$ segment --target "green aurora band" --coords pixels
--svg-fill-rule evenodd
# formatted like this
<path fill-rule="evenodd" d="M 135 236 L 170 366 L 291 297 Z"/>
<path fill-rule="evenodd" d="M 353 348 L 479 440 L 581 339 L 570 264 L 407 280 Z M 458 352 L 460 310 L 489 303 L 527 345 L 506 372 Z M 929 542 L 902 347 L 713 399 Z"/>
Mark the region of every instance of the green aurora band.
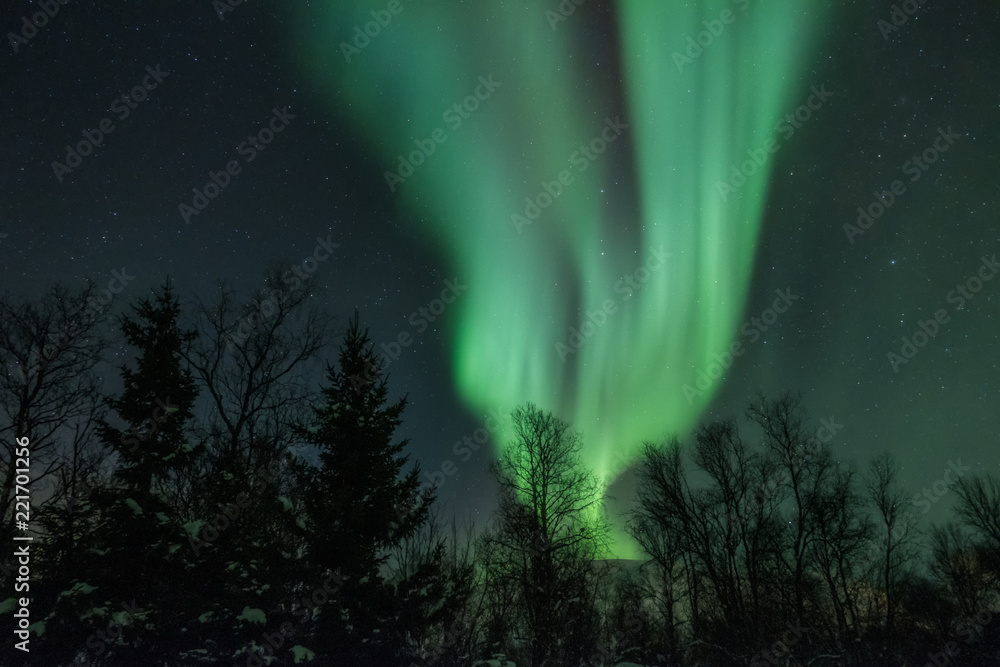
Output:
<path fill-rule="evenodd" d="M 689 433 L 714 395 L 718 381 L 695 397 L 682 390 L 739 336 L 774 155 L 734 193 L 721 197 L 718 184 L 776 133 L 776 124 L 805 100 L 810 82 L 801 79 L 826 14 L 820 4 L 770 0 L 623 0 L 617 4 L 621 73 L 579 68 L 589 47 L 583 9 L 555 22 L 557 2 L 430 3 L 401 0 L 397 15 L 386 12 L 386 3 L 329 1 L 298 10 L 299 58 L 343 121 L 357 129 L 379 171 L 398 171 L 399 161 L 440 128 L 446 138 L 404 182 L 393 183 L 394 195 L 451 262 L 448 272 L 470 286 L 448 313 L 455 384 L 466 405 L 478 414 L 531 401 L 571 422 L 584 436 L 584 463 L 610 483 L 641 451 L 643 442 Z M 610 298 L 616 307 L 575 352 L 556 349 Z M 566 169 L 573 178 L 533 222 L 524 219 L 527 198 L 534 199 Z M 607 117 L 629 125 L 591 162 L 576 151 L 601 136 Z M 633 275 L 660 249 L 669 256 L 636 290 L 623 289 L 622 278 Z M 365 47 L 345 54 L 345 48 L 374 16 L 387 21 Z M 447 111 L 477 91 L 486 98 L 465 118 Z M 618 531 L 615 556 L 635 557 L 633 542 Z M 688 61 L 677 59 L 702 32 L 703 49 Z M 479 81 L 491 77 L 500 84 L 490 93 Z M 612 83 L 622 77 L 625 101 Z M 613 196 L 600 192 L 624 180 Z M 632 201 L 606 203 L 609 196 Z"/>

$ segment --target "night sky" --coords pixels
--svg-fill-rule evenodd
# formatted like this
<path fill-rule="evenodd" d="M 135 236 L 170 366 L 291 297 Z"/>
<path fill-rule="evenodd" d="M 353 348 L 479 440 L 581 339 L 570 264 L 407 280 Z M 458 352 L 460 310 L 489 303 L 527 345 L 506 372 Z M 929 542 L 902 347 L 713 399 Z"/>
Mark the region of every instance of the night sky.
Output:
<path fill-rule="evenodd" d="M 204 0 L 179 7 L 134 1 L 106 9 L 69 1 L 31 39 L 10 39 L 44 3 L 8 2 L 4 16 L 0 266 L 5 290 L 35 298 L 56 281 L 78 288 L 88 276 L 103 288 L 118 272 L 134 276 L 109 308 L 115 313 L 171 276 L 184 299 L 209 298 L 217 280 L 246 291 L 268 265 L 299 266 L 321 243 L 338 244 L 312 273 L 312 294 L 342 327 L 356 308 L 379 346 L 410 336 L 389 368 L 393 391 L 410 396 L 403 427 L 425 471 L 456 464 L 439 495 L 462 516 L 488 515 L 495 490 L 486 472 L 491 445 L 462 462 L 452 445 L 483 426 L 488 405 L 531 399 L 591 432 L 589 462 L 608 473 L 618 451 L 628 458 L 642 443 L 711 419 L 739 415 L 756 392 L 801 391 L 812 416 L 842 425 L 829 443 L 837 457 L 862 464 L 887 449 L 903 464 L 902 481 L 914 494 L 938 480 L 951 461 L 997 473 L 1000 280 L 984 280 L 999 253 L 1000 7 L 991 0 L 926 1 L 895 27 L 889 2 L 680 2 L 634 3 L 626 12 L 603 0 L 586 0 L 572 14 L 553 21 L 559 3 L 398 1 L 400 10 L 363 49 L 343 48 L 386 2 L 244 2 L 234 7 Z M 551 209 L 521 228 L 515 217 L 564 168 L 574 177 Z M 396 184 L 385 176 L 437 127 L 445 133 L 424 167 Z M 564 363 L 557 347 L 610 299 L 617 311 Z M 735 342 L 743 349 L 724 374 L 690 402 L 684 388 Z M 770 142 L 778 148 L 731 193 L 715 178 Z M 54 164 L 105 119 L 112 130 L 70 173 Z M 684 61 L 686 39 L 720 16 L 720 6 L 734 19 L 697 57 Z M 212 173 L 226 186 L 197 215 L 183 215 Z M 892 361 L 923 323 L 936 333 L 905 364 Z M 603 132 L 607 151 L 574 167 L 572 155 Z M 446 110 L 479 90 L 481 110 L 449 116 Z M 768 319 L 778 291 L 793 295 L 765 331 L 750 318 Z M 461 293 L 437 315 L 434 303 L 451 284 Z M 856 228 L 860 207 L 882 213 L 865 229 Z M 667 257 L 661 274 L 650 257 L 659 240 Z M 683 17 L 682 25 L 654 21 L 644 14 Z M 604 132 L 617 116 L 630 127 Z M 636 285 L 617 289 L 630 274 Z"/>

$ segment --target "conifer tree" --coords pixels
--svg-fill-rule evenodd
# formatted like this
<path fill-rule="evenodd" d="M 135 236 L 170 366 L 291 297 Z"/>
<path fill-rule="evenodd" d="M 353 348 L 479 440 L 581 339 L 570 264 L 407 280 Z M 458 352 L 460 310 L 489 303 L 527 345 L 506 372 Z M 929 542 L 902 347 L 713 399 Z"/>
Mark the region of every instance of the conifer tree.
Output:
<path fill-rule="evenodd" d="M 356 313 L 340 347 L 338 365 L 329 367 L 321 401 L 314 409 L 314 423 L 297 428 L 301 438 L 318 449 L 319 466 L 306 470 L 306 516 L 310 561 L 316 580 L 336 574 L 343 578 L 341 588 L 321 614 L 317 639 L 325 657 L 335 664 L 349 664 L 337 661 L 366 659 L 380 665 L 397 655 L 406 619 L 414 620 L 413 610 L 429 603 L 409 587 L 412 582 L 388 582 L 380 572 L 391 551 L 427 522 L 432 493 L 418 494 L 419 465 L 407 470 L 406 439 L 394 439 L 407 398 L 390 403 L 384 362 L 373 349 L 367 330 L 362 330 Z M 419 569 L 419 578 L 434 579 L 426 567 Z M 430 550 L 439 566 L 443 553 L 439 550 Z"/>
<path fill-rule="evenodd" d="M 75 566 L 80 574 L 65 601 L 57 605 L 57 613 L 76 615 L 90 625 L 91 638 L 77 649 L 85 651 L 89 661 L 100 655 L 123 664 L 150 656 L 176 655 L 185 642 L 183 630 L 189 610 L 199 608 L 194 598 L 205 593 L 189 579 L 184 524 L 187 518 L 178 510 L 177 497 L 201 451 L 187 442 L 187 433 L 197 392 L 196 385 L 182 362 L 181 348 L 194 335 L 179 328 L 180 308 L 169 279 L 151 299 L 143 299 L 119 322 L 126 342 L 137 350 L 134 367 L 121 366 L 122 394 L 107 399 L 107 405 L 125 426 L 121 428 L 102 418 L 96 432 L 115 465 L 108 481 L 91 494 L 91 504 L 98 517 L 86 542 L 92 545 Z M 115 621 L 119 630 L 110 640 L 109 618 Z"/>

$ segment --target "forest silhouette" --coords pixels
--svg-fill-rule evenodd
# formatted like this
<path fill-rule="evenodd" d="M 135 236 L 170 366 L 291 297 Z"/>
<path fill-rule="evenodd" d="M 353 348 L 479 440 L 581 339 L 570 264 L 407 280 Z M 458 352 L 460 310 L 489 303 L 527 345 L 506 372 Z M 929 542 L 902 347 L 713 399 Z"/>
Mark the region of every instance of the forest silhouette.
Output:
<path fill-rule="evenodd" d="M 485 447 L 497 493 L 496 512 L 480 526 L 466 526 L 444 514 L 407 441 L 396 434 L 405 417 L 407 386 L 390 386 L 384 363 L 358 313 L 342 321 L 317 308 L 307 291 L 281 291 L 279 272 L 270 272 L 250 297 L 221 286 L 211 299 L 183 306 L 170 281 L 111 317 L 92 308 L 94 288 L 52 287 L 36 300 L 0 296 L 0 356 L 4 366 L 0 423 L 0 542 L 28 549 L 31 575 L 25 578 L 11 547 L 0 558 L 4 613 L 30 613 L 20 636 L 17 616 L 2 655 L 3 665 L 195 665 L 530 666 L 983 666 L 1000 664 L 1000 478 L 954 463 L 928 496 L 904 488 L 890 453 L 856 465 L 835 455 L 795 394 L 752 397 L 740 417 L 703 423 L 688 439 L 649 442 L 635 465 L 635 499 L 625 516 L 607 516 L 602 480 L 580 463 L 583 432 L 530 402 L 511 408 L 507 448 Z M 623 525 L 644 556 L 635 562 L 610 559 L 611 524 Z M 30 530 L 18 530 L 19 458 L 30 457 Z M 947 501 L 951 519 L 943 525 L 922 525 L 923 507 Z"/>

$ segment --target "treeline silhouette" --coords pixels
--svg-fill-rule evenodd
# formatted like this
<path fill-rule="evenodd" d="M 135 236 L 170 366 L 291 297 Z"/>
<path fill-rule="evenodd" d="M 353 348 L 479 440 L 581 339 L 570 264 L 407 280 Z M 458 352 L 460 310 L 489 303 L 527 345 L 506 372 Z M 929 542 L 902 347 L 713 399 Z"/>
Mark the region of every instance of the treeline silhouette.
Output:
<path fill-rule="evenodd" d="M 0 480 L 3 611 L 12 614 L 28 603 L 28 633 L 6 635 L 4 665 L 228 665 L 549 666 L 607 665 L 712 666 L 816 665 L 1000 665 L 1000 478 L 974 473 L 959 462 L 923 496 L 902 489 L 893 457 L 881 454 L 861 470 L 830 453 L 827 422 L 817 430 L 794 395 L 753 399 L 742 418 L 705 423 L 688 442 L 648 443 L 636 466 L 637 498 L 622 522 L 644 553 L 640 561 L 609 560 L 610 529 L 598 478 L 580 463 L 582 436 L 564 421 L 528 403 L 510 412 L 507 447 L 490 465 L 498 490 L 498 508 L 486 526 L 461 528 L 442 518 L 432 489 L 420 489 L 420 469 L 397 434 L 407 399 L 390 401 L 385 367 L 356 313 L 339 335 L 305 292 L 282 292 L 277 272 L 249 299 L 221 287 L 213 301 L 182 308 L 170 281 L 111 320 L 89 306 L 94 290 L 54 287 L 37 301 L 0 297 L 0 351 L 3 367 Z M 18 491 L 16 439 L 27 437 L 31 472 L 30 531 L 15 524 Z M 954 508 L 952 522 L 926 530 L 916 524 L 924 507 L 946 495 Z M 30 543 L 29 575 L 12 552 Z M 118 378 L 101 376 L 110 361 Z"/>

